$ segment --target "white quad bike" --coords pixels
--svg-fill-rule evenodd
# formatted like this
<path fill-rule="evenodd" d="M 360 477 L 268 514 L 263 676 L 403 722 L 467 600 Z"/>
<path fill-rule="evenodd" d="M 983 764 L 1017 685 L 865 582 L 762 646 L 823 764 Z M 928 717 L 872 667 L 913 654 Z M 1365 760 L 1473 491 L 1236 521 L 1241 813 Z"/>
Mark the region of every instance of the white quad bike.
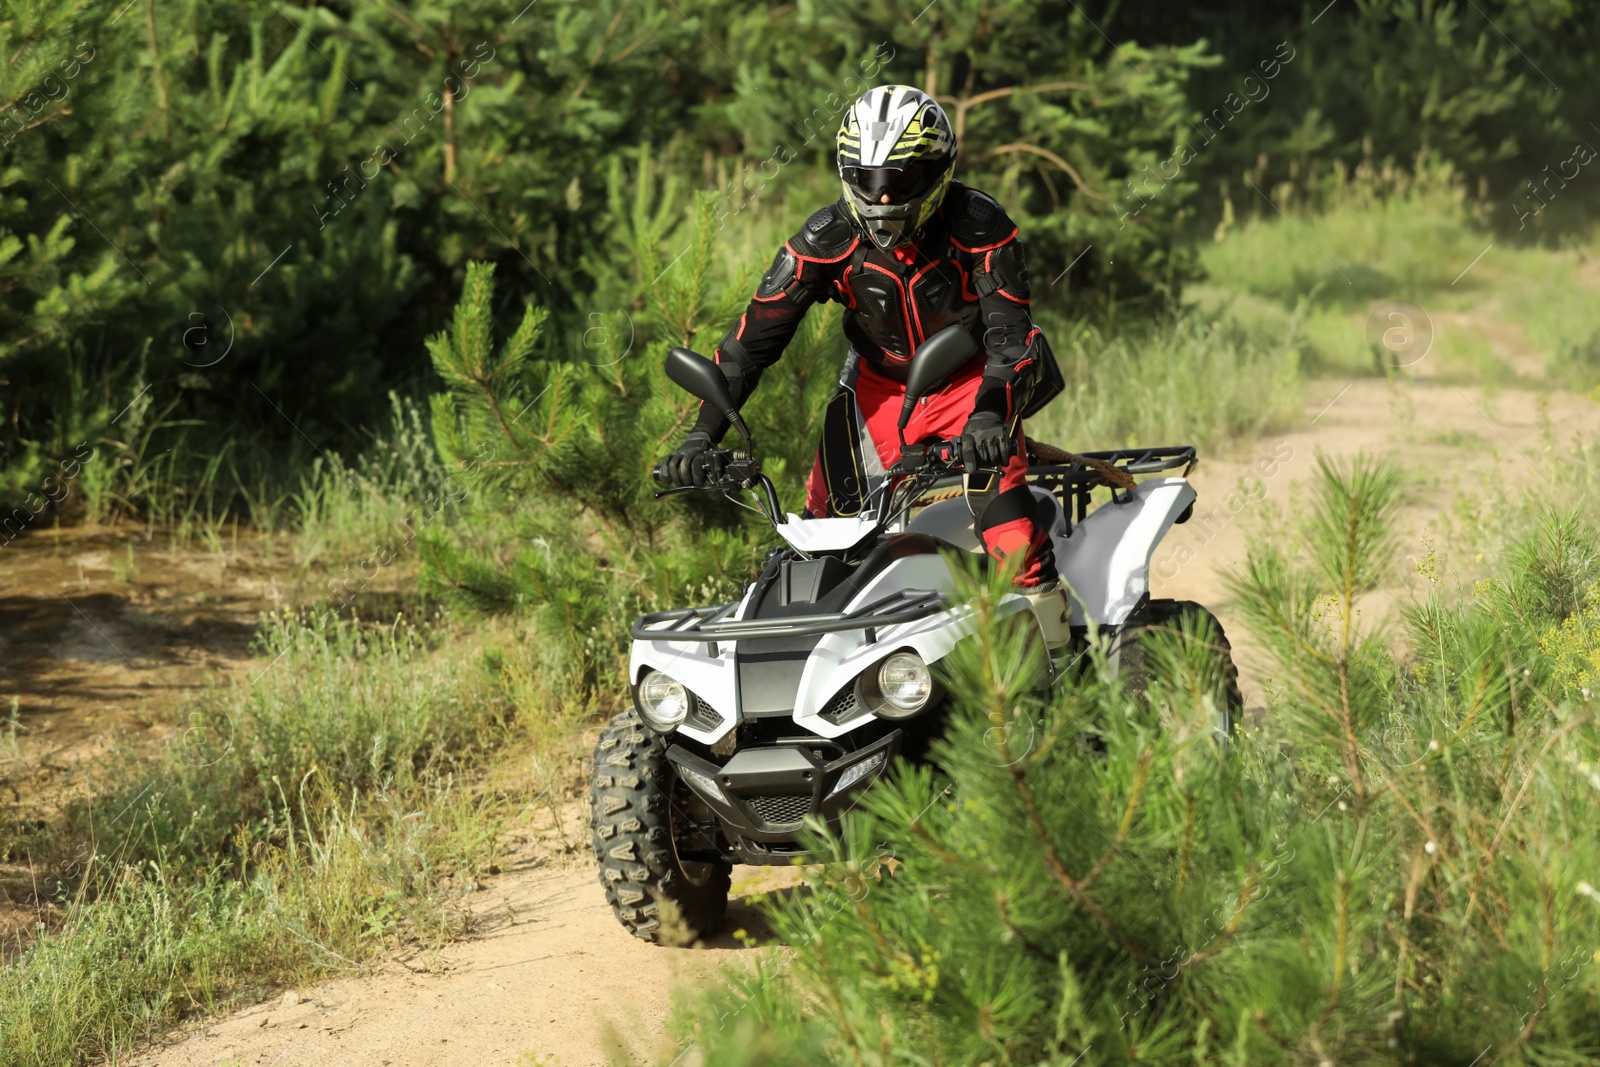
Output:
<path fill-rule="evenodd" d="M 745 446 L 720 452 L 721 472 L 707 490 L 747 489 L 784 541 L 737 602 L 651 613 L 635 620 L 629 678 L 634 706 L 611 720 L 598 741 L 592 768 L 592 841 L 607 899 L 624 928 L 650 942 L 709 934 L 725 914 L 732 864 L 790 864 L 809 858 L 797 839 L 808 815 L 834 823 L 896 758 L 922 758 L 944 724 L 939 662 L 972 633 L 968 609 L 958 602 L 949 554 L 984 554 L 962 486 L 958 442 L 907 445 L 857 517 L 805 519 L 780 512 L 773 484 L 759 470 L 751 438 L 714 363 L 685 349 L 672 349 L 666 364 L 671 381 L 722 410 Z M 1194 465 L 1193 446 L 1072 454 L 1030 445 L 1029 482 L 1048 523 L 1061 584 L 1042 590 L 1018 589 L 1001 602 L 1002 614 L 1030 613 L 1052 662 L 1048 685 L 1066 684 L 1083 665 L 1091 630 L 1109 638 L 1109 662 L 1133 689 L 1145 685 L 1141 633 L 1204 616 L 1226 686 L 1215 729 L 1225 743 L 1241 705 L 1229 648 L 1216 619 L 1200 605 L 1148 597 L 1151 554 L 1173 524 L 1187 521 L 1197 495 L 1184 476 L 1133 479 Z M 973 356 L 976 343 L 957 325 L 920 345 L 909 368 L 902 432 L 913 405 Z M 1112 499 L 1090 512 L 1091 489 L 1109 487 Z M 953 487 L 944 500 L 923 501 L 930 492 Z"/>

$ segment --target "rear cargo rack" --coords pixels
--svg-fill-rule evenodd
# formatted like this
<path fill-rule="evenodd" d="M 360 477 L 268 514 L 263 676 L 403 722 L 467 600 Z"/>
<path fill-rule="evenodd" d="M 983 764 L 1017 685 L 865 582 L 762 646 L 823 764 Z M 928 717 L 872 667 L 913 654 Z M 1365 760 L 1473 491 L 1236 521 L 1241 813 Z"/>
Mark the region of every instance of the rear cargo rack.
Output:
<path fill-rule="evenodd" d="M 1104 486 L 1111 489 L 1113 501 L 1126 503 L 1135 485 L 1132 475 L 1146 475 L 1183 468 L 1181 476 L 1187 476 L 1197 461 L 1195 446 L 1184 445 L 1074 453 L 1029 440 L 1028 445 L 1030 463 L 1026 475 L 1027 481 L 1057 495 L 1071 526 L 1081 523 L 1088 514 L 1093 489 Z M 953 473 L 925 487 L 918 502 L 921 506 L 962 495 L 962 474 Z"/>
<path fill-rule="evenodd" d="M 1093 465 L 1078 462 L 1031 464 L 1027 473 L 1028 480 L 1056 494 L 1072 523 L 1081 523 L 1088 513 L 1093 489 L 1100 486 L 1111 487 L 1114 500 L 1125 498 L 1129 490 L 1116 485 Z M 1182 476 L 1187 476 L 1197 461 L 1197 450 L 1192 444 L 1077 453 L 1072 458 L 1111 466 L 1128 475 L 1145 475 L 1183 468 Z M 1059 451 L 1046 446 L 1039 451 L 1054 453 Z"/>
<path fill-rule="evenodd" d="M 720 641 L 815 635 L 865 629 L 868 643 L 876 641 L 875 629 L 917 620 L 944 610 L 947 601 L 943 593 L 931 590 L 902 590 L 891 596 L 846 612 L 744 620 L 730 620 L 723 618 L 737 606 L 733 603 L 656 612 L 640 616 L 631 626 L 630 633 L 635 640 L 709 643 L 713 645 Z"/>

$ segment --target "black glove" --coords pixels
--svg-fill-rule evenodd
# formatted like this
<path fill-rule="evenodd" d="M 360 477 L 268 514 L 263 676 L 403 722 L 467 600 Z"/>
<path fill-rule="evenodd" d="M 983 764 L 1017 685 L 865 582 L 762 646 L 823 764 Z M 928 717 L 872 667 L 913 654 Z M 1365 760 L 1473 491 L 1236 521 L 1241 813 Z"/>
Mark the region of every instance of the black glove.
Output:
<path fill-rule="evenodd" d="M 678 449 L 667 457 L 663 463 L 668 482 L 679 487 L 704 486 L 721 474 L 721 457 L 715 454 L 710 435 L 702 431 L 691 431 Z"/>
<path fill-rule="evenodd" d="M 1003 468 L 1016 451 L 1016 444 L 1000 416 L 992 412 L 974 412 L 961 434 L 961 448 L 963 462 L 969 472 L 982 468 Z"/>

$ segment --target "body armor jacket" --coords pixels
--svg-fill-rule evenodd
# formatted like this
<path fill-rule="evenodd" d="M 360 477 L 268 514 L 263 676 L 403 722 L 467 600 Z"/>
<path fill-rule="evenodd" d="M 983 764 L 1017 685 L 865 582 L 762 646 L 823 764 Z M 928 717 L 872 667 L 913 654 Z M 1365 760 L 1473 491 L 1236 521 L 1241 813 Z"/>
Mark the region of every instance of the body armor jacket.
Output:
<path fill-rule="evenodd" d="M 973 410 L 994 412 L 1009 421 L 1016 413 L 1018 393 L 1044 342 L 1029 313 L 1030 287 L 1017 228 L 995 199 L 953 181 L 940 212 L 911 244 L 893 252 L 880 250 L 863 237 L 842 200 L 817 211 L 781 248 L 742 315 L 717 348 L 716 356 L 737 403 L 746 400 L 764 369 L 776 363 L 812 304 L 830 299 L 844 305 L 844 332 L 861 359 L 876 373 L 904 383 L 912 353 L 923 340 L 954 323 L 969 329 L 978 342 L 985 375 Z M 707 405 L 696 427 L 719 440 L 726 422 Z"/>

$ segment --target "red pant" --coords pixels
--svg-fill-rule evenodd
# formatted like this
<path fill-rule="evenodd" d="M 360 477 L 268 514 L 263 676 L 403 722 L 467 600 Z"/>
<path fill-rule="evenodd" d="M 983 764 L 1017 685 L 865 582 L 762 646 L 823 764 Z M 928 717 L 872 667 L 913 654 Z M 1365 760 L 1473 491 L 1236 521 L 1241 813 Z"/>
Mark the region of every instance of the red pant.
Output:
<path fill-rule="evenodd" d="M 814 516 L 857 514 L 864 500 L 885 477 L 884 470 L 899 459 L 900 446 L 897 425 L 905 396 L 904 385 L 875 372 L 862 361 L 848 367 L 824 420 L 823 439 L 808 481 L 807 510 Z M 1021 424 L 1016 433 L 1017 452 L 1002 471 L 999 491 L 975 522 L 982 540 L 991 555 L 1002 560 L 1020 553 L 1026 556 L 1016 582 L 1023 586 L 1055 578 L 1045 529 L 1035 520 L 1033 498 L 1024 481 L 1028 466 Z M 908 445 L 958 437 L 971 414 L 985 361 L 980 356 L 916 405 L 904 434 Z"/>

